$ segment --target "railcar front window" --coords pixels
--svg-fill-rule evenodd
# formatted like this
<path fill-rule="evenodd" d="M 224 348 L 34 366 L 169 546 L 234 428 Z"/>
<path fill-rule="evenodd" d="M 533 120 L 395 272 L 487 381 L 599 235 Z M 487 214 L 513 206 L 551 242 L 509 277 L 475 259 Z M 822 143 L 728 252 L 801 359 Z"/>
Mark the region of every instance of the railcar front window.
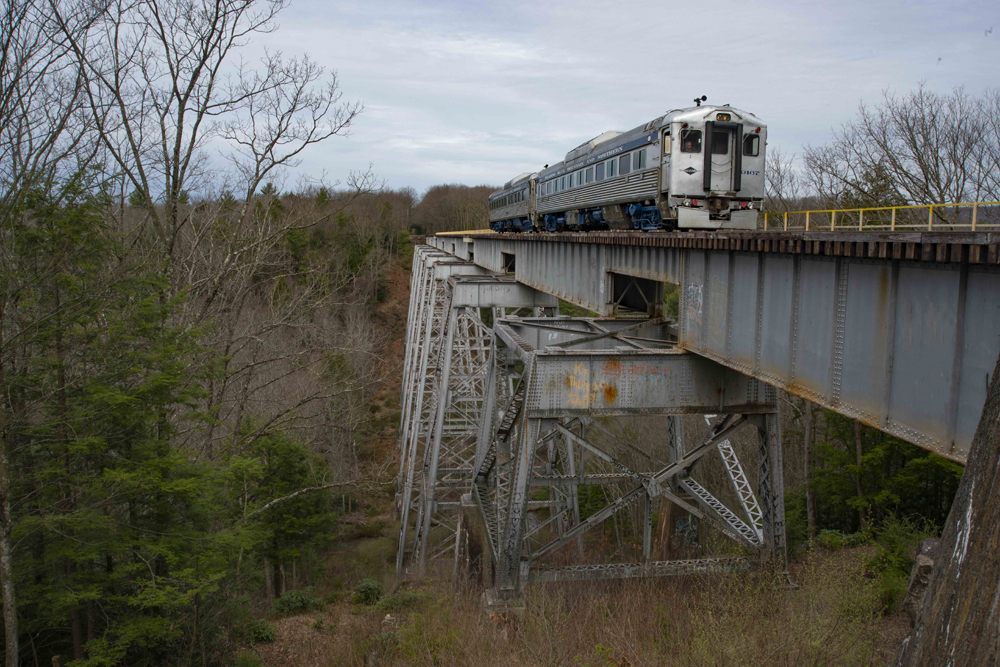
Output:
<path fill-rule="evenodd" d="M 599 181 L 604 180 L 605 172 L 605 164 L 603 162 L 595 166 L 595 180 Z"/>
<path fill-rule="evenodd" d="M 631 170 L 631 162 L 632 158 L 631 154 L 627 154 L 620 157 L 618 166 L 619 174 L 623 175 L 628 174 Z"/>
<path fill-rule="evenodd" d="M 755 134 L 745 136 L 743 143 L 743 155 L 748 156 L 759 156 L 759 142 L 760 136 Z"/>
<path fill-rule="evenodd" d="M 718 155 L 726 155 L 729 151 L 729 133 L 724 131 L 720 132 L 715 130 L 712 137 L 712 153 Z"/>
<path fill-rule="evenodd" d="M 593 168 L 588 168 L 586 171 L 586 183 L 591 183 L 593 180 Z"/>
<path fill-rule="evenodd" d="M 683 130 L 681 136 L 681 151 L 685 153 L 700 153 L 702 149 L 701 146 L 701 130 Z"/>
<path fill-rule="evenodd" d="M 616 161 L 614 159 L 607 161 L 607 174 L 608 178 L 613 178 L 616 174 Z"/>

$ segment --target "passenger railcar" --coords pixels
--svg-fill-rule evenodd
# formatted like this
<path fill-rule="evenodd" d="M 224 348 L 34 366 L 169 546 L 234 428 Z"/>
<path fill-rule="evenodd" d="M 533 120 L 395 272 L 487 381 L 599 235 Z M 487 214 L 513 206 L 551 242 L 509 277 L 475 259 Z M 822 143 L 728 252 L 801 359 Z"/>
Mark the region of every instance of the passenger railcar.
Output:
<path fill-rule="evenodd" d="M 766 125 L 753 114 L 730 106 L 702 106 L 699 98 L 694 107 L 675 110 L 627 132 L 606 132 L 568 152 L 562 162 L 546 167 L 536 174 L 519 176 L 490 197 L 490 222 L 495 231 L 545 231 L 614 229 L 755 229 L 764 193 Z M 509 201 L 513 192 L 520 192 L 525 199 Z"/>
<path fill-rule="evenodd" d="M 524 173 L 506 183 L 503 188 L 489 196 L 490 227 L 495 231 L 502 232 L 507 231 L 514 232 L 531 231 L 534 227 L 534 223 L 536 216 L 536 195 L 537 173 Z"/>

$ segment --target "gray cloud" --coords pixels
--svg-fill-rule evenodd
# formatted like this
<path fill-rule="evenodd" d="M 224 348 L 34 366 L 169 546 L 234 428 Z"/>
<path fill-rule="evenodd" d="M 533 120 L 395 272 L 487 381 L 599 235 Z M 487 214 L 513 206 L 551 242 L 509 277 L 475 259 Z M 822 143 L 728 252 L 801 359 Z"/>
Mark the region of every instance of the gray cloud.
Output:
<path fill-rule="evenodd" d="M 559 160 L 568 149 L 608 129 L 628 129 L 673 108 L 687 106 L 696 94 L 749 110 L 769 122 L 770 147 L 797 154 L 805 144 L 825 142 L 832 128 L 853 116 L 860 101 L 876 102 L 884 89 L 907 92 L 921 83 L 941 92 L 963 85 L 974 92 L 1000 84 L 1000 38 L 984 35 L 985 26 L 1000 25 L 1000 9 L 995 1 L 937 2 L 871 1 L 750 3 L 732 0 L 693 4 L 630 0 L 619 2 L 327 2 L 296 0 L 281 16 L 279 30 L 265 37 L 263 45 L 292 54 L 305 53 L 339 74 L 346 97 L 363 100 L 367 108 L 349 138 L 335 140 L 306 154 L 301 170 L 338 178 L 371 162 L 390 187 L 414 186 L 419 190 L 440 182 L 499 184 L 513 176 Z"/>

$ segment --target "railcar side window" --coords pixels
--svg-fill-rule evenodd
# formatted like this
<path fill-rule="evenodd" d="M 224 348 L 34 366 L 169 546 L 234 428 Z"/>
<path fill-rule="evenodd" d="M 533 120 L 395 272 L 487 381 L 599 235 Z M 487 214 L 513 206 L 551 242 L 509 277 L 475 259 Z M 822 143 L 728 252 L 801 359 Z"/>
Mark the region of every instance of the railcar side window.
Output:
<path fill-rule="evenodd" d="M 607 174 L 608 178 L 613 178 L 616 174 L 616 161 L 614 159 L 607 161 Z"/>
<path fill-rule="evenodd" d="M 701 130 L 683 130 L 681 134 L 681 151 L 687 153 L 700 153 L 702 149 L 701 144 Z"/>
<path fill-rule="evenodd" d="M 645 168 L 645 149 L 641 149 L 633 154 L 633 170 L 639 170 Z"/>
<path fill-rule="evenodd" d="M 605 172 L 605 163 L 602 162 L 595 166 L 595 180 L 599 181 L 604 180 Z"/>
<path fill-rule="evenodd" d="M 718 155 L 726 155 L 729 151 L 729 133 L 724 131 L 714 131 L 712 138 L 712 153 Z"/>
<path fill-rule="evenodd" d="M 759 156 L 759 135 L 755 134 L 745 136 L 743 143 L 743 155 L 748 156 Z"/>
<path fill-rule="evenodd" d="M 593 180 L 593 168 L 588 168 L 586 171 L 586 183 L 591 183 Z"/>
<path fill-rule="evenodd" d="M 628 174 L 631 170 L 631 160 L 632 158 L 630 154 L 627 154 L 620 157 L 618 166 L 619 174 L 622 175 Z"/>

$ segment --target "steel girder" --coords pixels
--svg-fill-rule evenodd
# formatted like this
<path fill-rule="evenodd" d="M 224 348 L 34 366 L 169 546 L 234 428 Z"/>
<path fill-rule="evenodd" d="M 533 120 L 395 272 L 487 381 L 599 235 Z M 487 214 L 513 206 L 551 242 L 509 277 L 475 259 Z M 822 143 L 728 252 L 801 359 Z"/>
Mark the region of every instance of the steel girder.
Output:
<path fill-rule="evenodd" d="M 664 325 L 656 320 L 637 322 L 603 320 L 510 318 L 494 323 L 494 348 L 475 460 L 474 494 L 494 568 L 494 582 L 502 599 L 516 595 L 526 582 L 669 574 L 736 567 L 728 561 L 651 562 L 650 558 L 652 499 L 664 496 L 756 553 L 785 561 L 784 521 L 776 392 L 764 384 L 694 355 L 672 349 L 654 334 Z M 608 449 L 608 430 L 591 418 L 641 414 L 683 415 L 692 413 L 719 414 L 711 423 L 702 441 L 686 452 L 677 427 L 669 438 L 667 463 L 651 461 L 645 470 L 625 464 Z M 582 555 L 581 535 L 639 499 L 644 501 L 643 564 L 593 564 L 554 569 L 546 566 L 552 555 L 575 542 L 578 556 Z M 709 452 L 719 452 L 740 504 L 732 510 L 688 475 L 691 468 Z M 735 430 L 751 425 L 758 431 L 759 499 L 753 493 L 728 438 Z M 580 485 L 618 482 L 632 479 L 636 486 L 581 522 L 577 490 Z M 545 509 L 549 516 L 530 522 L 528 516 Z M 546 489 L 545 501 L 530 500 L 539 489 Z M 588 429 L 603 437 L 601 444 L 587 438 Z"/>
<path fill-rule="evenodd" d="M 981 415 L 989 378 L 1000 347 L 1000 266 L 968 263 L 968 253 L 985 239 L 993 249 L 996 242 L 982 235 L 969 246 L 953 245 L 946 256 L 940 234 L 898 234 L 810 235 L 779 239 L 749 232 L 735 250 L 731 239 L 708 232 L 708 239 L 698 234 L 635 234 L 613 238 L 594 235 L 479 235 L 462 239 L 461 248 L 481 266 L 497 273 L 513 262 L 518 281 L 605 316 L 615 313 L 615 282 L 624 276 L 680 286 L 679 346 L 963 464 Z M 888 246 L 907 246 L 907 259 L 884 254 Z M 937 256 L 909 255 L 913 246 L 931 251 L 937 245 Z M 878 257 L 869 252 L 878 245 Z"/>
<path fill-rule="evenodd" d="M 431 560 L 452 557 L 458 548 L 457 535 L 461 520 L 462 496 L 471 492 L 473 464 L 492 346 L 492 332 L 479 317 L 479 308 L 556 308 L 558 300 L 516 283 L 512 278 L 474 275 L 480 272 L 467 263 L 456 263 L 453 258 L 422 247 L 416 251 L 411 304 L 411 319 L 407 334 L 407 353 L 404 358 L 403 407 L 400 430 L 401 438 L 399 489 L 400 530 L 397 557 L 397 576 L 423 577 Z"/>

